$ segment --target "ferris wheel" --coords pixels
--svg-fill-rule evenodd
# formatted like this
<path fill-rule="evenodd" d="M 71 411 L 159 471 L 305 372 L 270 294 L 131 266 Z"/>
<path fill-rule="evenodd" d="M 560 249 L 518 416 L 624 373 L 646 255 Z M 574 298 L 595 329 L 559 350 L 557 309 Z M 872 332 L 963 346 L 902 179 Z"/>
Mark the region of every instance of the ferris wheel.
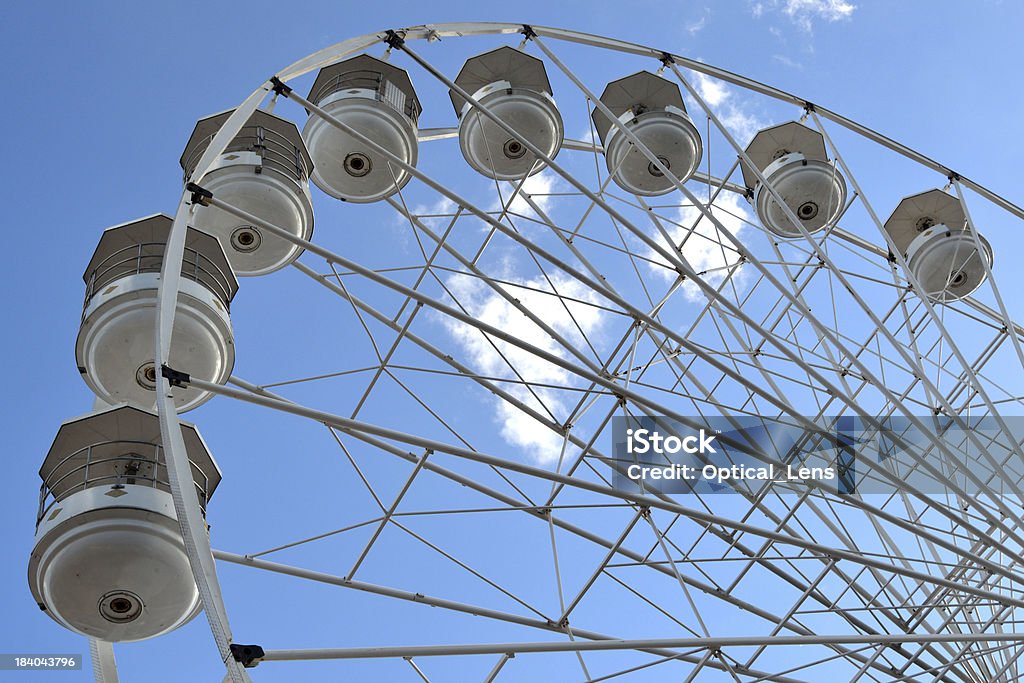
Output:
<path fill-rule="evenodd" d="M 1024 535 L 1020 526 L 1023 334 L 994 275 L 998 253 L 1024 211 L 971 179 L 823 106 L 682 55 L 574 31 L 517 24 L 459 23 L 391 30 L 342 41 L 277 72 L 234 109 L 200 119 L 182 152 L 183 190 L 176 214 L 135 218 L 105 230 L 85 271 L 86 296 L 75 359 L 98 404 L 92 413 L 63 423 L 46 458 L 28 583 L 39 606 L 60 625 L 90 638 L 97 680 L 117 680 L 111 643 L 159 638 L 204 612 L 227 680 L 313 680 L 354 675 L 382 680 L 1019 681 Z M 253 426 L 272 411 L 294 416 L 289 428 L 329 440 L 329 448 L 287 454 L 304 473 L 303 493 L 254 484 L 252 505 L 289 519 L 273 536 L 221 537 L 216 520 L 233 514 L 211 497 L 240 470 L 238 454 L 215 453 L 200 435 L 208 408 L 180 417 L 215 397 Z M 367 611 L 337 631 L 318 617 L 246 609 L 224 576 L 272 576 L 276 592 L 307 596 L 293 610 Z M 244 336 L 258 327 L 231 306 L 250 282 L 287 287 L 288 306 L 318 311 L 301 330 L 259 314 L 278 342 Z M 657 464 L 681 473 L 693 462 L 699 481 L 637 481 L 626 442 L 661 429 L 678 454 Z M 312 499 L 313 517 L 275 500 L 290 494 Z M 736 115 L 735 92 L 756 100 L 758 116 Z"/>

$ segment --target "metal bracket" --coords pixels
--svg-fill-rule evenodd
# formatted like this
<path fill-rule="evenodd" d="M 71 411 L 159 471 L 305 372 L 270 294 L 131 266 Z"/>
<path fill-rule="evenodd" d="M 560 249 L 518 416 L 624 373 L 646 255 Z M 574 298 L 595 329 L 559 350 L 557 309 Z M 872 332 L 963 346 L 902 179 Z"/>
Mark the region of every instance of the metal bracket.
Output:
<path fill-rule="evenodd" d="M 243 667 L 248 668 L 254 668 L 264 656 L 265 653 L 262 647 L 258 645 L 242 645 L 233 643 L 228 646 L 235 661 L 242 663 Z"/>
<path fill-rule="evenodd" d="M 671 54 L 666 52 L 662 52 L 659 60 L 663 65 L 664 67 L 668 67 L 676 63 L 675 62 L 674 58 Z"/>
<path fill-rule="evenodd" d="M 171 368 L 164 363 L 161 367 L 161 375 L 167 379 L 172 387 L 186 387 L 190 382 L 190 377 L 187 373 L 175 370 Z"/>
<path fill-rule="evenodd" d="M 395 48 L 402 49 L 404 42 L 404 38 L 395 31 L 390 29 L 386 31 L 386 35 L 384 42 L 388 44 L 390 48 L 394 49 Z"/>
<path fill-rule="evenodd" d="M 537 35 L 530 25 L 524 24 L 521 32 L 524 36 L 526 40 L 534 39 Z"/>
<path fill-rule="evenodd" d="M 193 182 L 189 182 L 186 186 L 186 190 L 192 193 L 191 200 L 191 204 L 198 204 L 204 206 L 209 206 L 208 200 L 213 198 L 212 192 L 204 188 Z"/>
<path fill-rule="evenodd" d="M 273 86 L 273 92 L 279 95 L 283 95 L 286 97 L 290 97 L 290 93 L 292 92 L 292 88 L 290 87 L 282 81 L 276 75 L 268 79 Z"/>

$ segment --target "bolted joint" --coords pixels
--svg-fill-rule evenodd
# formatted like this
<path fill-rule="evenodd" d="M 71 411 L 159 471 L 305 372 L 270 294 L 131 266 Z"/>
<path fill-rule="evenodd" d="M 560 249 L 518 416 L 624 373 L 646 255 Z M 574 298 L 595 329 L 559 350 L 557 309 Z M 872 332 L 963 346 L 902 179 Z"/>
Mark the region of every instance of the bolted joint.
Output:
<path fill-rule="evenodd" d="M 161 364 L 161 375 L 169 380 L 169 384 L 173 387 L 186 387 L 190 382 L 190 378 L 189 374 L 171 368 L 165 364 Z"/>
<path fill-rule="evenodd" d="M 521 32 L 524 36 L 526 40 L 534 39 L 537 35 L 530 25 L 524 24 Z"/>
<path fill-rule="evenodd" d="M 806 114 L 810 114 L 816 111 L 815 105 L 809 101 L 805 101 L 804 106 L 804 110 Z"/>
<path fill-rule="evenodd" d="M 209 199 L 213 198 L 212 192 L 204 188 L 193 182 L 189 182 L 186 186 L 186 190 L 191 192 L 191 203 L 209 207 Z"/>
<path fill-rule="evenodd" d="M 265 655 L 263 648 L 258 645 L 243 645 L 232 643 L 229 647 L 232 657 L 238 662 L 242 663 L 243 667 L 248 668 L 254 668 Z"/>
<path fill-rule="evenodd" d="M 672 66 L 671 65 L 675 64 L 675 59 L 670 53 L 662 51 L 660 55 L 659 60 L 665 68 Z"/>
<path fill-rule="evenodd" d="M 293 89 L 279 79 L 276 75 L 270 78 L 270 82 L 273 86 L 273 92 L 279 95 L 283 95 L 285 98 L 289 97 Z"/>
<path fill-rule="evenodd" d="M 392 49 L 399 48 L 397 49 L 402 49 L 405 42 L 404 37 L 397 32 L 390 29 L 386 31 L 384 42 Z"/>

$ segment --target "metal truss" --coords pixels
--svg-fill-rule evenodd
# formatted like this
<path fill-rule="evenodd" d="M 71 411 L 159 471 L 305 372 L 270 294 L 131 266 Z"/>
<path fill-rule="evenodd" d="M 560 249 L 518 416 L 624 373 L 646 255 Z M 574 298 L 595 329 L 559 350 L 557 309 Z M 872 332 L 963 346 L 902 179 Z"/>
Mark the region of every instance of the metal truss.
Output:
<path fill-rule="evenodd" d="M 185 494 L 188 466 L 166 377 L 157 401 L 178 517 L 217 649 L 233 682 L 250 677 L 231 651 L 233 625 L 265 648 L 264 662 L 329 659 L 406 660 L 409 680 L 430 680 L 430 662 L 445 657 L 455 672 L 463 662 L 490 656 L 483 681 L 520 680 L 525 660 L 545 656 L 560 680 L 809 681 L 1015 681 L 1020 679 L 1018 613 L 1024 606 L 1021 445 L 1008 420 L 1024 401 L 1022 335 L 987 263 L 988 282 L 973 297 L 943 305 L 928 299 L 882 228 L 870 175 L 874 164 L 892 158 L 921 167 L 955 192 L 973 229 L 975 220 L 1019 222 L 1024 210 L 951 169 L 821 106 L 684 56 L 578 32 L 513 24 L 438 24 L 357 37 L 308 56 L 267 81 L 235 110 L 204 154 L 178 207 L 162 275 L 156 352 L 167 363 L 183 244 L 192 202 L 208 202 L 306 250 L 296 267 L 312 292 L 336 295 L 338 305 L 322 312 L 362 338 L 306 375 L 238 378 L 225 387 L 192 377 L 194 386 L 241 402 L 238 411 L 279 410 L 329 432 L 332 449 L 314 457 L 344 461 L 369 504 L 263 550 L 221 537 L 214 552 L 195 498 Z M 520 139 L 544 166 L 544 182 L 493 183 L 483 191 L 438 172 L 409 165 L 287 87 L 311 71 L 358 52 L 377 51 L 409 71 L 422 89 L 453 90 L 515 138 L 518 133 L 444 75 L 458 39 L 516 46 L 544 60 L 558 88 L 561 111 L 590 125 L 592 111 L 602 111 L 678 190 L 653 200 L 621 195 L 604 168 L 596 138 L 567 140 L 557 160 Z M 941 465 L 952 447 L 934 436 L 905 472 L 887 461 L 867 462 L 871 479 L 891 485 L 891 494 L 838 494 L 825 486 L 736 488 L 729 494 L 634 494 L 612 487 L 611 422 L 615 416 L 667 416 L 692 425 L 707 417 L 751 416 L 803 425 L 811 442 L 836 440 L 822 424 L 843 415 L 859 416 L 874 430 L 894 415 L 920 427 L 937 415 L 963 428 L 965 415 L 991 418 L 1000 430 L 993 438 L 964 430 L 980 464 L 975 471 L 950 472 Z M 373 221 L 392 219 L 410 247 L 365 263 L 329 237 L 311 243 L 201 190 L 204 174 L 251 113 L 274 93 L 369 145 L 415 180 L 376 208 Z M 395 644 L 381 631 L 380 646 L 313 648 L 263 642 L 250 625 L 231 623 L 214 568 L 215 561 L 376 596 L 384 609 L 429 606 L 455 618 L 482 618 L 505 640 L 462 639 L 444 644 Z M 837 224 L 813 236 L 785 209 L 802 234 L 788 241 L 768 233 L 746 209 L 740 165 L 752 166 L 739 135 L 701 92 L 706 78 L 769 106 L 779 121 L 802 117 L 823 134 L 835 167 L 855 189 Z M 587 84 L 604 61 L 675 78 L 705 134 L 706 167 L 685 183 L 609 111 Z M 373 581 L 376 557 L 430 557 L 430 571 L 411 571 L 403 586 Z M 321 547 L 339 539 L 356 539 L 315 568 L 274 561 L 267 556 Z M 421 129 L 421 158 L 451 145 L 457 128 Z M 323 405 L 304 404 L 302 389 L 344 385 Z M 501 537 L 469 543 L 459 533 L 485 528 L 491 518 Z M 447 640 L 423 609 L 424 634 Z M 923 490 L 910 479 L 919 472 L 939 488 Z M 754 458 L 772 460 L 738 441 Z"/>

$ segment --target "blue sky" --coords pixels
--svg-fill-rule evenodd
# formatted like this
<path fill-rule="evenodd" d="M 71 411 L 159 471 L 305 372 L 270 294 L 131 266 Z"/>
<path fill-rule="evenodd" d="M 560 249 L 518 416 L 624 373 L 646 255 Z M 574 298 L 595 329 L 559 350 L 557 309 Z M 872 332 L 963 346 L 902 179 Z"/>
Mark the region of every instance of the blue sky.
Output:
<path fill-rule="evenodd" d="M 102 228 L 154 212 L 174 213 L 182 176 L 176 162 L 197 118 L 235 106 L 265 78 L 301 56 L 349 36 L 429 22 L 503 20 L 558 26 L 631 40 L 697 58 L 799 94 L 891 136 L 1020 203 L 1020 123 L 1024 94 L 1018 83 L 1024 60 L 1018 46 L 1024 11 L 1017 3 L 845 2 L 838 0 L 795 0 L 670 3 L 641 0 L 632 3 L 522 2 L 503 8 L 468 2 L 304 3 L 292 10 L 279 3 L 178 3 L 144 8 L 138 3 L 10 3 L 0 9 L 5 104 L 0 110 L 7 161 L 4 171 L 6 251 L 3 352 L 7 393 L 3 432 L 12 436 L 0 512 L 8 557 L 0 566 L 4 619 L 0 629 L 0 652 L 87 652 L 87 643 L 39 614 L 24 581 L 39 482 L 35 473 L 60 422 L 89 410 L 92 395 L 76 376 L 74 347 L 83 291 L 81 275 Z M 352 511 L 369 502 L 324 428 L 219 399 L 185 417 L 198 424 L 225 473 L 225 484 L 210 509 L 214 546 L 245 553 L 363 519 Z M 380 610 L 381 598 L 356 593 L 339 596 L 325 588 L 229 566 L 221 574 L 237 640 L 284 648 L 532 638 L 472 619 L 415 606 Z M 241 377 L 261 382 L 350 368 L 369 351 L 352 318 L 337 320 L 322 313 L 339 307 L 337 299 L 290 271 L 244 282 L 234 309 Z M 163 639 L 116 649 L 126 681 L 214 680 L 218 664 L 204 618 Z M 416 245 L 398 223 L 377 212 L 351 218 L 334 207 L 318 219 L 317 236 L 362 262 L 384 265 L 416 253 Z M 366 570 L 375 582 L 465 599 L 487 599 L 483 588 L 457 586 L 432 555 L 386 540 Z M 530 553 L 550 559 L 542 537 L 524 542 L 521 573 L 489 556 L 488 548 L 514 529 L 467 516 L 458 528 L 433 529 L 483 565 L 521 577 L 523 594 L 550 601 L 531 581 Z M 521 450 L 545 445 L 500 436 L 511 427 L 481 397 L 459 425 L 484 451 L 501 449 L 532 462 Z M 386 671 L 387 680 L 414 680 L 412 670 L 400 661 L 380 670 L 357 664 L 309 665 L 299 679 L 288 664 L 263 664 L 254 680 L 319 680 L 342 671 L 358 681 L 370 671 Z M 1023 283 L 1013 255 L 1024 243 L 1020 235 L 993 225 L 986 234 L 997 248 L 997 274 L 1012 314 L 1022 315 L 1016 292 Z M 364 535 L 289 555 L 288 562 L 342 573 Z M 365 415 L 370 422 L 401 415 L 403 429 L 428 428 L 417 408 L 392 387 Z M 917 190 L 915 173 L 896 163 L 874 169 L 884 212 L 899 197 Z M 774 108 L 732 90 L 720 103 L 736 124 L 785 121 Z M 330 408 L 330 398 L 362 387 L 357 380 L 339 380 L 330 386 L 296 390 L 291 396 Z M 408 464 L 372 459 L 365 464 L 393 495 L 409 472 Z M 626 73 L 625 62 L 577 62 L 592 89 Z M 424 94 L 423 127 L 453 125 L 445 93 Z M 436 318 L 429 318 L 426 332 L 471 356 L 474 348 Z M 453 52 L 430 48 L 451 75 L 470 49 L 453 40 Z M 442 484 L 417 490 L 414 506 L 441 505 L 450 491 Z M 609 590 L 603 607 L 591 607 L 594 618 L 627 604 L 625 597 Z M 456 177 L 460 190 L 479 197 L 487 190 L 476 176 Z M 438 680 L 461 680 L 464 671 L 431 662 Z M 547 661 L 541 656 L 509 676 L 523 681 Z M 33 675 L 32 680 L 89 680 L 83 673 Z M 290 106 L 278 111 L 302 124 L 304 114 Z M 493 660 L 472 663 L 482 679 Z M 443 173 L 441 156 L 421 164 Z M 567 540 L 567 553 L 594 553 Z M 411 194 L 425 205 L 437 198 Z"/>

